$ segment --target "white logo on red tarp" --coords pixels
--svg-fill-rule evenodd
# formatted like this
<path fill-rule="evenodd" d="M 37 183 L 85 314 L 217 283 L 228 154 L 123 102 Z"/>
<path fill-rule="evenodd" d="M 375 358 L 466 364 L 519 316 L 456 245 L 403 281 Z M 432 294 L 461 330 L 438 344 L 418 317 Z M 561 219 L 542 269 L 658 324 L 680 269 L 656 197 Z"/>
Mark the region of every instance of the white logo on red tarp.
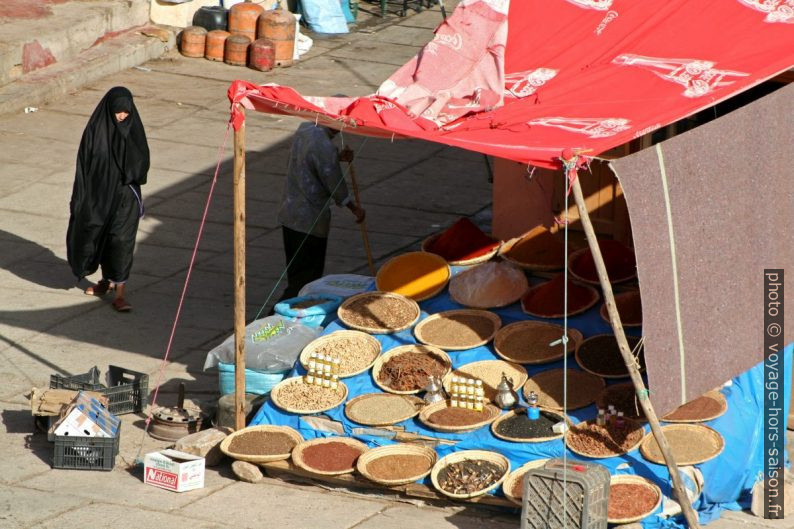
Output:
<path fill-rule="evenodd" d="M 591 138 L 595 138 L 608 137 L 631 128 L 630 124 L 630 120 L 623 118 L 577 118 L 555 117 L 545 117 L 531 120 L 527 122 L 528 126 L 537 125 L 554 127 L 573 132 L 586 135 Z"/>
<path fill-rule="evenodd" d="M 437 46 L 440 45 L 448 47 L 456 51 L 460 50 L 463 45 L 463 40 L 461 35 L 457 33 L 453 34 L 445 34 L 437 33 L 432 41 L 426 45 L 426 50 L 433 54 L 437 54 Z"/>
<path fill-rule="evenodd" d="M 597 35 L 601 35 L 604 30 L 605 30 L 607 25 L 614 20 L 619 16 L 618 11 L 610 10 L 601 21 L 596 28 L 595 33 Z"/>
<path fill-rule="evenodd" d="M 614 0 L 567 0 L 568 2 L 576 5 L 579 7 L 604 11 L 608 10 L 612 5 Z"/>
<path fill-rule="evenodd" d="M 459 5 L 465 6 L 474 4 L 481 1 L 495 11 L 506 15 L 508 12 L 510 0 L 462 0 Z"/>
<path fill-rule="evenodd" d="M 764 20 L 765 22 L 774 23 L 778 22 L 787 23 L 794 23 L 794 0 L 739 0 L 739 2 L 756 10 L 767 14 Z"/>
<path fill-rule="evenodd" d="M 539 68 L 505 75 L 505 97 L 523 98 L 533 94 L 542 86 L 557 75 L 558 70 L 547 68 Z"/>
<path fill-rule="evenodd" d="M 176 491 L 177 485 L 177 480 L 178 476 L 176 474 L 153 468 L 147 468 L 146 481 L 152 483 L 157 484 Z"/>
<path fill-rule="evenodd" d="M 687 97 L 700 97 L 709 93 L 714 89 L 733 84 L 736 80 L 731 80 L 732 77 L 745 77 L 750 74 L 742 72 L 715 69 L 715 62 L 705 60 L 689 59 L 675 59 L 651 57 L 629 54 L 622 54 L 613 59 L 612 64 L 631 66 L 639 66 L 652 72 L 663 79 L 679 84 L 685 87 L 683 95 Z"/>

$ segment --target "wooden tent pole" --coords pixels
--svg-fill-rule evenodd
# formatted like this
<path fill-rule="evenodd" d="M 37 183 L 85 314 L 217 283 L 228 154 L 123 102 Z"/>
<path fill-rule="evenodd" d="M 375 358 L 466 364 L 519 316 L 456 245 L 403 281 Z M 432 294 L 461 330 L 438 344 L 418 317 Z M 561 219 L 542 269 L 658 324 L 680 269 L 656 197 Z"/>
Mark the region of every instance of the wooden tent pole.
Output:
<path fill-rule="evenodd" d="M 603 259 L 592 224 L 590 220 L 579 179 L 575 178 L 573 182 L 573 193 L 588 243 L 594 260 L 610 320 L 622 356 L 630 375 L 637 394 L 639 402 L 648 421 L 653 435 L 661 451 L 673 482 L 673 489 L 676 499 L 680 505 L 688 526 L 692 529 L 699 528 L 698 520 L 687 495 L 678 471 L 677 465 L 671 452 L 670 447 L 662 431 L 656 414 L 648 398 L 646 389 L 628 344 L 615 303 L 614 296 Z"/>
<path fill-rule="evenodd" d="M 234 175 L 233 179 L 234 195 L 233 203 L 234 211 L 234 327 L 235 340 L 235 429 L 239 430 L 245 427 L 245 325 L 246 302 L 245 297 L 245 171 L 245 120 L 234 133 Z M 244 108 L 238 104 L 238 110 L 244 117 Z"/>
<path fill-rule="evenodd" d="M 373 277 L 376 276 L 376 269 L 375 269 L 366 226 L 366 222 L 365 220 L 360 223 L 359 224 L 361 231 L 369 268 L 370 272 Z M 351 178 L 351 182 L 354 193 L 354 198 L 357 206 L 360 208 L 361 204 L 357 182 L 354 166 L 352 161 L 349 162 L 349 167 Z"/>

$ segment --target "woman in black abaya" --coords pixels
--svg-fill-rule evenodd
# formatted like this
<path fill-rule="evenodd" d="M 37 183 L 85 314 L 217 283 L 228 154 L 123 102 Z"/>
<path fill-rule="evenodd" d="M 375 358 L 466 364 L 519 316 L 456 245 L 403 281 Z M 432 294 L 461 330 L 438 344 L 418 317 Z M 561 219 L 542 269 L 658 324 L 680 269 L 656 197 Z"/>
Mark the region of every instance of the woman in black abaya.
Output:
<path fill-rule="evenodd" d="M 113 87 L 102 99 L 94 111 L 83 133 L 77 157 L 75 178 L 70 206 L 71 215 L 67 235 L 67 255 L 72 271 L 79 280 L 95 272 L 101 267 L 102 280 L 84 290 L 87 295 L 102 296 L 111 291 L 115 291 L 113 306 L 117 311 L 129 311 L 133 307 L 124 299 L 125 285 L 130 273 L 139 218 L 144 214 L 140 186 L 146 183 L 149 166 L 149 150 L 143 126 L 129 90 L 123 87 Z"/>

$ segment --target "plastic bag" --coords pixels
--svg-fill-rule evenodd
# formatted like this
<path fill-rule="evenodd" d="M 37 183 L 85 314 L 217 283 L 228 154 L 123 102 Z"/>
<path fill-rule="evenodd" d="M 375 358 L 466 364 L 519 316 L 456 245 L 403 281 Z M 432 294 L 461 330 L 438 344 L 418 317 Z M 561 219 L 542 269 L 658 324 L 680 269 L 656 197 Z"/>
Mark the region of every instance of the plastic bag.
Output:
<path fill-rule="evenodd" d="M 311 328 L 299 322 L 290 321 L 282 316 L 278 315 L 272 315 L 252 322 L 245 327 L 245 368 L 267 372 L 277 372 L 289 369 L 293 366 L 303 348 L 310 342 L 320 335 L 322 328 Z M 217 366 L 219 362 L 234 364 L 235 360 L 234 333 L 222 343 L 208 352 L 204 366 L 204 370 Z"/>
<path fill-rule="evenodd" d="M 375 278 L 367 276 L 352 274 L 336 274 L 334 275 L 328 275 L 307 284 L 299 291 L 299 296 L 305 296 L 313 294 L 332 294 L 346 298 L 365 291 L 372 290 L 375 284 Z"/>
<path fill-rule="evenodd" d="M 326 319 L 334 319 L 336 316 L 336 311 L 343 300 L 343 297 L 330 294 L 310 294 L 310 295 L 293 298 L 277 303 L 274 308 L 275 313 L 302 323 L 310 327 L 326 326 Z M 304 308 L 295 308 L 308 301 L 321 302 Z"/>
<path fill-rule="evenodd" d="M 347 22 L 343 13 L 339 0 L 301 0 L 301 11 L 306 22 L 312 31 L 319 33 L 332 34 L 339 34 L 348 33 L 348 29 Z"/>

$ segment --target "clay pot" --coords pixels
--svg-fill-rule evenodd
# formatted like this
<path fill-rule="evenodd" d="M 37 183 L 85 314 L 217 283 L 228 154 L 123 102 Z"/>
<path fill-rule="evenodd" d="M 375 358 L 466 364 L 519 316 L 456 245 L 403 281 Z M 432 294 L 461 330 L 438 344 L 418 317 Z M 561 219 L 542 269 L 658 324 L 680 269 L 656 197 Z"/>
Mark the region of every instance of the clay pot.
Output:
<path fill-rule="evenodd" d="M 218 61 L 224 61 L 224 53 L 225 43 L 230 34 L 229 32 L 221 30 L 214 30 L 207 33 L 204 57 L 209 60 Z"/>
<path fill-rule="evenodd" d="M 275 64 L 275 49 L 272 42 L 268 39 L 260 38 L 253 42 L 250 47 L 249 58 L 249 67 L 261 71 L 271 71 Z"/>
<path fill-rule="evenodd" d="M 233 34 L 226 39 L 225 44 L 224 62 L 231 65 L 244 66 L 247 64 L 248 51 L 251 41 L 248 36 L 239 34 Z"/>
<path fill-rule="evenodd" d="M 259 18 L 257 27 L 258 37 L 267 39 L 272 42 L 275 50 L 275 62 L 276 66 L 290 66 L 293 62 L 294 45 L 295 41 L 296 21 L 293 14 L 280 8 L 263 13 Z"/>
<path fill-rule="evenodd" d="M 232 6 L 229 12 L 228 23 L 228 31 L 233 34 L 240 34 L 248 36 L 251 42 L 256 39 L 257 21 L 259 17 L 265 10 L 261 5 L 247 2 L 245 3 L 239 3 Z"/>
<path fill-rule="evenodd" d="M 207 32 L 204 28 L 197 26 L 189 26 L 182 31 L 180 45 L 180 51 L 185 56 L 195 58 L 204 56 L 205 41 Z"/>

